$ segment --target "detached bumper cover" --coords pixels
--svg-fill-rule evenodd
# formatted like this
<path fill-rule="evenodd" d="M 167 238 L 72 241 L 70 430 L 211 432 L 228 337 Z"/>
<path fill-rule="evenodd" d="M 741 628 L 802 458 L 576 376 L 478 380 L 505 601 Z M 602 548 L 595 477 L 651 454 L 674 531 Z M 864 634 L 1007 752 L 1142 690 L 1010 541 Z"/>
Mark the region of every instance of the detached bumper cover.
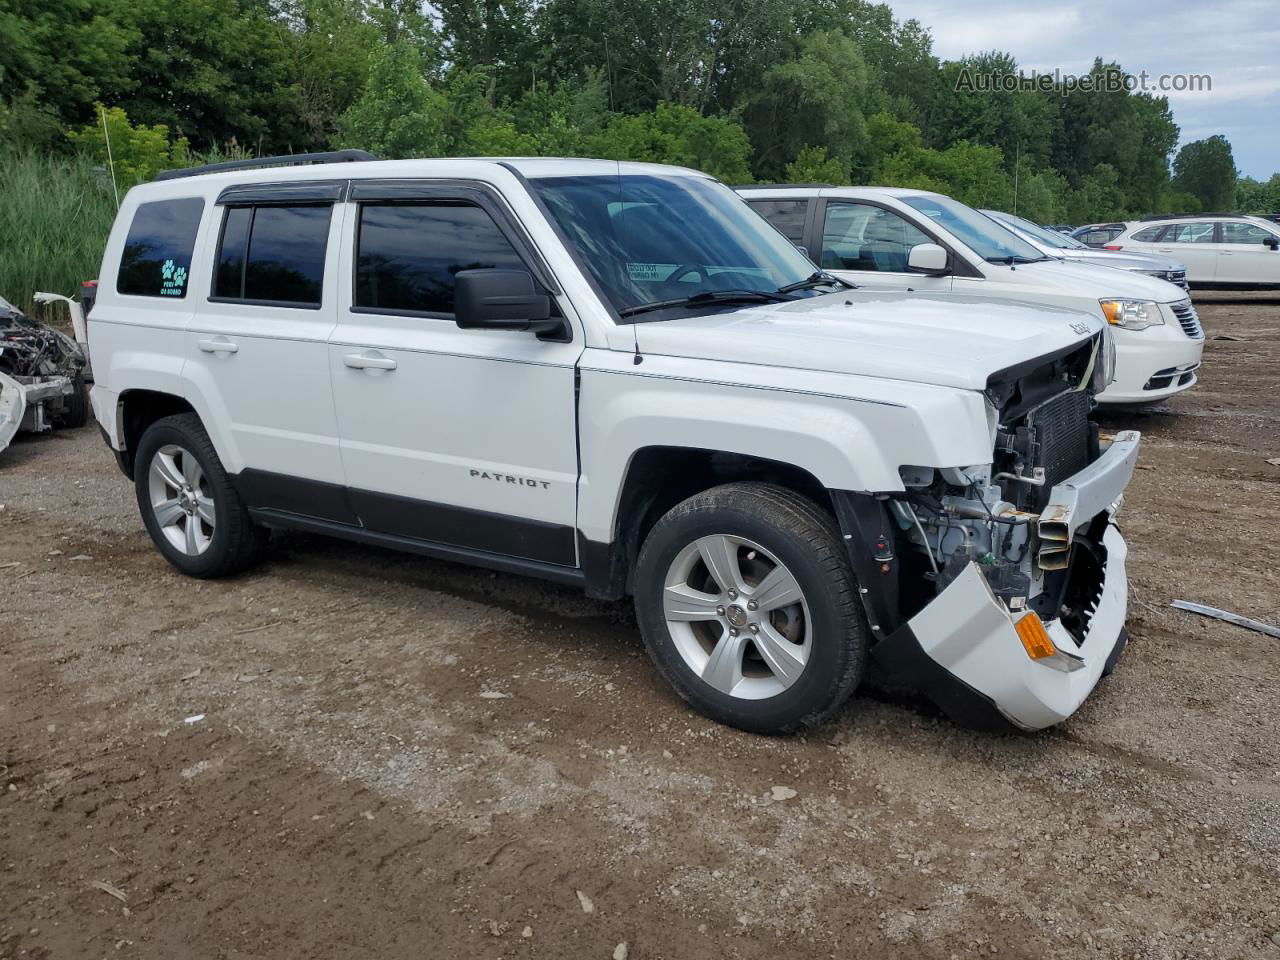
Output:
<path fill-rule="evenodd" d="M 1117 527 L 1109 521 L 1100 539 L 1106 557 L 1096 606 L 1079 640 L 1056 618 L 1044 624 L 1056 647 L 1079 660 L 1078 670 L 1064 671 L 1048 663 L 1030 659 L 1014 627 L 1015 615 L 993 594 L 978 564 L 971 564 L 919 613 L 873 649 L 884 669 L 917 685 L 957 721 L 985 729 L 1016 727 L 1032 731 L 1059 723 L 1074 713 L 1093 690 L 1123 639 L 1127 611 L 1126 544 Z M 1050 499 L 1053 529 L 1064 531 L 1068 541 L 1120 497 L 1131 475 L 1140 439 L 1135 431 L 1118 435 L 1104 454 L 1093 465 L 1053 489 Z"/>

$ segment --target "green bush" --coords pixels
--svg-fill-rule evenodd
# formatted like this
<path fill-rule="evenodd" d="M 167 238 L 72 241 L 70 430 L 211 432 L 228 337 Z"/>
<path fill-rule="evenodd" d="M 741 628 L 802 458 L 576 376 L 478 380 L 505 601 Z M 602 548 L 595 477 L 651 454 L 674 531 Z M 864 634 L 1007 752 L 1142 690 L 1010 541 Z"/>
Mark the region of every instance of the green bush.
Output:
<path fill-rule="evenodd" d="M 86 157 L 68 157 L 13 150 L 0 152 L 0 247 L 5 251 L 0 260 L 0 295 L 32 314 L 32 296 L 37 290 L 75 295 L 82 280 L 97 278 L 104 246 L 116 212 L 109 176 Z"/>

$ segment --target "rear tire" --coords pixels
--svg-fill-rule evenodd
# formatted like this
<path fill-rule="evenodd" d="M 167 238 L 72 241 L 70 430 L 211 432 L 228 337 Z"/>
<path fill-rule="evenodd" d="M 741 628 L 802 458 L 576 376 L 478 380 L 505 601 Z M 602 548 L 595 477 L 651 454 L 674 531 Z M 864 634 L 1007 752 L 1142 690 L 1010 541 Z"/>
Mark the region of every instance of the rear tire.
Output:
<path fill-rule="evenodd" d="M 812 501 L 785 488 L 758 482 L 741 482 L 713 488 L 682 502 L 660 519 L 646 539 L 637 562 L 634 603 L 646 648 L 661 673 L 690 705 L 713 720 L 751 732 L 770 734 L 791 732 L 823 722 L 837 712 L 860 682 L 866 661 L 869 631 L 858 597 L 858 587 L 834 519 Z"/>
<path fill-rule="evenodd" d="M 136 496 L 147 531 L 161 553 L 178 571 L 195 578 L 215 578 L 236 574 L 255 564 L 264 552 L 269 531 L 254 524 L 244 504 L 227 475 L 198 416 L 188 413 L 159 419 L 144 432 L 137 449 L 134 471 Z"/>

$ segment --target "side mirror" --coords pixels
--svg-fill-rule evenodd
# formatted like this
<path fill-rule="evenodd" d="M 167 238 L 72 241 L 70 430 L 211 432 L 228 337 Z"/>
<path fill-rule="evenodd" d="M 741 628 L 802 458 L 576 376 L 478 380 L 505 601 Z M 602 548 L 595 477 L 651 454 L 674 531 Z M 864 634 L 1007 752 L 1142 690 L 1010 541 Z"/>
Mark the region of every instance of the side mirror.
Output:
<path fill-rule="evenodd" d="M 907 266 L 908 272 L 937 276 L 944 275 L 950 272 L 948 265 L 948 255 L 946 250 L 938 244 L 930 243 L 921 243 L 912 247 L 909 252 Z"/>
<path fill-rule="evenodd" d="M 1280 238 L 1271 235 L 1270 237 L 1263 241 L 1265 246 L 1269 247 L 1273 251 L 1280 250 Z"/>
<path fill-rule="evenodd" d="M 490 268 L 458 271 L 455 278 L 455 319 L 457 326 L 464 329 L 525 330 L 543 333 L 561 329 L 564 321 L 551 317 L 550 296 L 539 291 L 531 274 L 527 270 Z"/>

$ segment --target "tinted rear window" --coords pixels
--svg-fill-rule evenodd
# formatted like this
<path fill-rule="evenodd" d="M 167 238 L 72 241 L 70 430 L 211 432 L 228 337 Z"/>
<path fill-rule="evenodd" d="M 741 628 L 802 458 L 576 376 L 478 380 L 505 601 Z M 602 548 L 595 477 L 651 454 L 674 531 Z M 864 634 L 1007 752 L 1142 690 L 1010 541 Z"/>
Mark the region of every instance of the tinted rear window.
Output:
<path fill-rule="evenodd" d="M 116 292 L 130 295 L 181 298 L 185 297 L 196 237 L 205 202 L 199 198 L 147 202 L 138 206 L 127 236 L 117 276 Z"/>
<path fill-rule="evenodd" d="M 214 288 L 214 297 L 293 306 L 318 307 L 321 301 L 331 205 L 231 207 L 227 210 L 219 246 Z"/>

